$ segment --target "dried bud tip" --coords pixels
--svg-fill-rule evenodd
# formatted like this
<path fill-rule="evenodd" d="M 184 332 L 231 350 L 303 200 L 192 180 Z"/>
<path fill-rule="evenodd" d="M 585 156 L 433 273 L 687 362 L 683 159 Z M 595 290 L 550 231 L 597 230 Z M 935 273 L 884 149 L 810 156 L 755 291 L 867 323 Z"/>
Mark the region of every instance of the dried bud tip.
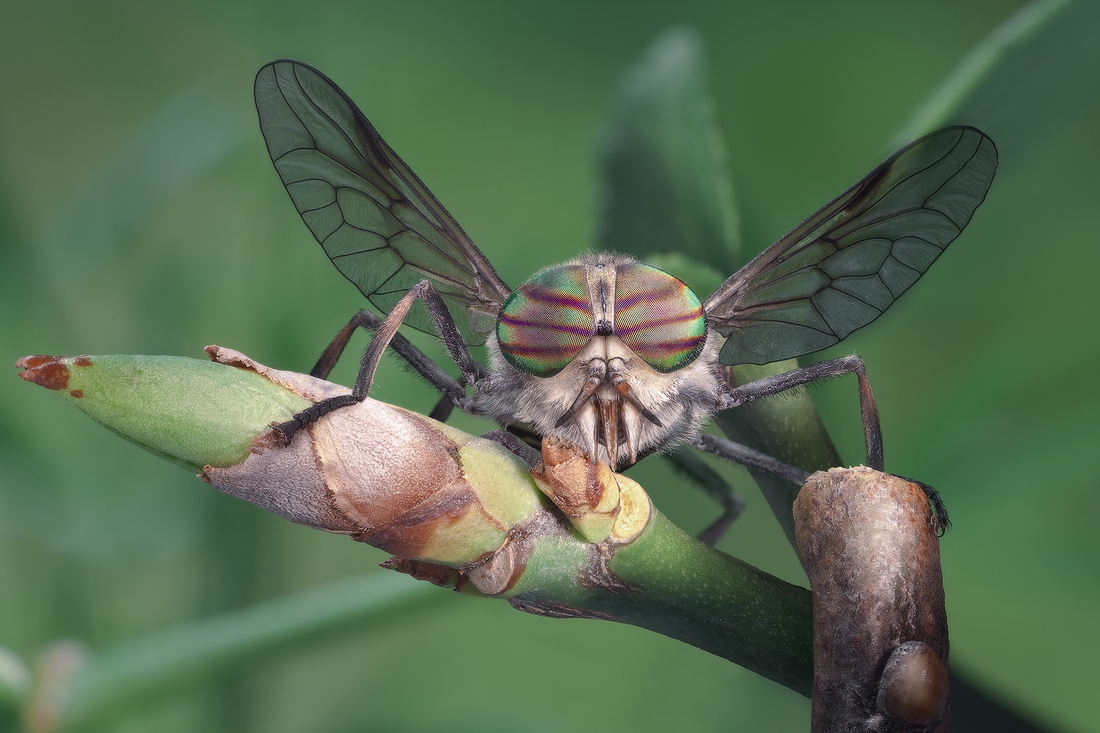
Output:
<path fill-rule="evenodd" d="M 93 363 L 87 355 L 74 358 L 70 357 L 43 355 L 32 355 L 20 358 L 15 364 L 16 368 L 24 370 L 17 374 L 20 378 L 52 390 L 62 390 L 68 387 L 71 374 L 68 363 L 83 367 L 89 366 Z"/>

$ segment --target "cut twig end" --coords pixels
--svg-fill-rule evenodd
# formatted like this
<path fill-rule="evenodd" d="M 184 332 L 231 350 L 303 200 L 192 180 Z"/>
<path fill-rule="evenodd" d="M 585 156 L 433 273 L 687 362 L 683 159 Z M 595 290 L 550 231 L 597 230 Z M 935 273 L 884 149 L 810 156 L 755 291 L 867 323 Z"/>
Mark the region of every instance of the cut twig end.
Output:
<path fill-rule="evenodd" d="M 878 731 L 894 730 L 899 721 L 911 721 L 934 732 L 948 729 L 947 677 L 948 639 L 938 542 L 925 492 L 913 482 L 863 467 L 818 472 L 810 477 L 793 504 L 798 552 L 811 582 L 814 616 L 813 731 L 854 730 Z M 897 653 L 905 644 L 920 643 L 921 654 Z"/>

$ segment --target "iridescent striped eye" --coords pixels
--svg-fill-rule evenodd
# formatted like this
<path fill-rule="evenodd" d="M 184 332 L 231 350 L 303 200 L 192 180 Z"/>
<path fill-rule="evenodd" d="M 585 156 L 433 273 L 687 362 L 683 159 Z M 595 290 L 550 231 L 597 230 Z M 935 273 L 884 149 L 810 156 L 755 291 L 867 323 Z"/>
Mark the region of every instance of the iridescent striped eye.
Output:
<path fill-rule="evenodd" d="M 664 373 L 672 372 L 687 366 L 697 358 L 705 344 L 707 328 L 705 314 L 698 296 L 683 282 L 662 270 L 640 263 L 629 263 L 618 267 L 615 294 L 615 332 L 630 349 L 655 370 Z"/>
<path fill-rule="evenodd" d="M 516 369 L 538 377 L 550 377 L 561 371 L 584 347 L 594 335 L 595 327 L 585 271 L 582 265 L 561 265 L 537 273 L 509 295 L 501 311 L 497 323 L 497 337 L 503 356 Z"/>

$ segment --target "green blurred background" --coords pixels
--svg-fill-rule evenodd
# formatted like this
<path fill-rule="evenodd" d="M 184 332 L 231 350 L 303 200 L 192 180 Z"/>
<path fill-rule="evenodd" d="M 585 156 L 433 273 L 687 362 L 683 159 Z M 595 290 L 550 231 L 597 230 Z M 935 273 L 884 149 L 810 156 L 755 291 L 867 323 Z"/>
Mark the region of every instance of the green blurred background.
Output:
<path fill-rule="evenodd" d="M 267 158 L 252 107 L 251 79 L 264 62 L 287 55 L 313 63 L 343 86 L 512 283 L 591 246 L 598 217 L 596 148 L 618 77 L 668 25 L 687 24 L 701 31 L 750 254 L 766 245 L 876 165 L 913 112 L 976 43 L 1025 4 L 1015 0 L 889 4 L 877 2 L 339 3 L 5 2 L 0 17 L 0 362 L 35 353 L 147 353 L 198 356 L 209 342 L 232 346 L 277 367 L 308 370 L 322 346 L 363 302 L 333 268 L 296 215 Z M 1100 731 L 1095 659 L 1100 650 L 1100 543 L 1097 480 L 1100 230 L 1095 211 L 1100 189 L 1100 74 L 1095 47 L 1100 15 L 1091 0 L 1072 12 L 1040 54 L 1012 62 L 1002 94 L 987 97 L 959 120 L 981 127 L 999 143 L 1002 164 L 990 196 L 966 232 L 911 292 L 878 322 L 820 356 L 863 355 L 883 412 L 888 470 L 928 481 L 944 494 L 956 526 L 942 542 L 954 664 L 984 688 L 1053 730 Z M 387 625 L 336 635 L 227 677 L 195 680 L 124 710 L 102 728 L 114 731 L 386 731 L 806 730 L 809 701 L 704 652 L 637 629 L 602 622 L 548 620 L 439 590 L 430 607 Z M 285 522 L 217 491 L 111 435 L 58 399 L 9 375 L 0 386 L 0 642 L 29 660 L 58 638 L 75 638 L 98 650 L 191 620 L 375 570 L 380 551 Z M 749 503 L 721 548 L 793 582 L 806 582 L 793 553 L 746 473 L 723 466 Z M 660 459 L 649 459 L 632 472 L 674 522 L 697 532 L 719 513 L 701 492 L 683 488 Z M 855 383 L 841 379 L 813 393 L 847 461 L 862 461 Z M 436 396 L 388 360 L 373 393 L 382 399 L 426 411 Z M 354 379 L 351 360 L 336 373 L 339 382 Z"/>

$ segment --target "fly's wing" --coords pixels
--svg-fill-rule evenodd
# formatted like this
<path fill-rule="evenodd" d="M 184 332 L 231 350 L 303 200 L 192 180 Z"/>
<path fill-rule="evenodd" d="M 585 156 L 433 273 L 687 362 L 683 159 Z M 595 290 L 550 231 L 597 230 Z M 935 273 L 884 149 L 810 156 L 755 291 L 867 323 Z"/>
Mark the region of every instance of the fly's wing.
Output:
<path fill-rule="evenodd" d="M 728 337 L 718 357 L 723 364 L 762 364 L 799 356 L 828 347 L 879 316 L 920 277 L 969 222 L 991 184 L 997 164 L 997 151 L 990 137 L 971 127 L 951 127 L 929 134 L 899 151 L 855 185 L 757 256 L 713 293 L 704 304 L 710 326 Z"/>
<path fill-rule="evenodd" d="M 429 279 L 447 304 L 467 343 L 479 344 L 493 327 L 500 306 L 510 291 L 493 267 L 429 190 L 393 151 L 347 95 L 322 73 L 301 62 L 281 59 L 262 67 L 255 80 L 255 97 L 261 128 L 272 160 L 296 208 L 333 263 L 380 310 L 388 313 L 394 303 L 421 279 Z M 436 333 L 429 313 L 416 307 L 405 321 L 415 329 Z"/>

